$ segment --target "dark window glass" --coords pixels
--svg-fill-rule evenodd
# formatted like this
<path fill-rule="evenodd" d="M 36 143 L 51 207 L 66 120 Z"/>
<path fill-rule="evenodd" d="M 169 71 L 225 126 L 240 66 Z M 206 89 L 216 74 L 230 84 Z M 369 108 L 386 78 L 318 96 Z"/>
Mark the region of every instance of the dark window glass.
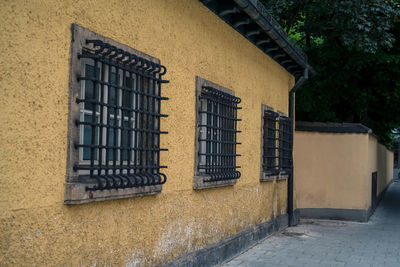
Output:
<path fill-rule="evenodd" d="M 84 125 L 84 133 L 83 144 L 87 145 L 91 145 L 92 135 L 92 127 L 89 125 Z M 90 160 L 91 156 L 91 149 L 88 147 L 84 147 L 83 150 L 83 160 Z M 84 121 L 87 122 L 92 122 L 92 115 L 86 115 L 85 113 L 84 117 Z M 96 128 L 95 133 L 95 145 L 98 145 L 99 140 L 98 139 L 98 128 Z M 96 160 L 98 159 L 97 155 L 98 156 L 96 152 L 94 155 L 94 159 Z M 98 116 L 96 116 L 96 121 L 98 121 Z"/>
<path fill-rule="evenodd" d="M 275 175 L 279 173 L 278 148 L 277 132 L 277 128 L 278 114 L 269 110 L 264 112 L 264 135 L 263 139 L 264 143 L 263 148 L 263 168 L 267 175 Z"/>

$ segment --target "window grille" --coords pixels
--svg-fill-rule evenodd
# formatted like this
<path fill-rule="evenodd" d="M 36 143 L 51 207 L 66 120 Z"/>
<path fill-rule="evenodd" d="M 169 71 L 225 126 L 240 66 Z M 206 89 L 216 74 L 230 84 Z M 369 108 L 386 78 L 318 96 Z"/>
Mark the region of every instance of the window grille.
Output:
<path fill-rule="evenodd" d="M 275 175 L 279 174 L 279 146 L 278 148 L 279 143 L 277 137 L 277 133 L 278 129 L 277 128 L 279 116 L 278 114 L 267 109 L 264 113 L 264 123 L 263 152 L 263 168 L 266 175 Z"/>
<path fill-rule="evenodd" d="M 160 135 L 168 133 L 160 131 L 160 118 L 168 116 L 161 113 L 161 101 L 169 99 L 161 96 L 161 84 L 169 82 L 161 78 L 166 72 L 166 67 L 125 51 L 100 40 L 86 40 L 86 45 L 78 56 L 82 63 L 83 75 L 78 77 L 81 87 L 81 95 L 75 100 L 80 106 L 80 119 L 74 122 L 80 129 L 80 141 L 74 145 L 79 151 L 79 161 L 74 166 L 74 170 L 79 172 L 79 177 L 83 179 L 95 179 L 97 185 L 85 188 L 89 191 L 111 189 L 128 188 L 162 184 L 166 182 L 166 175 L 159 170 L 167 166 L 160 166 L 160 151 L 168 150 L 160 148 Z"/>
<path fill-rule="evenodd" d="M 198 169 L 199 175 L 205 175 L 210 177 L 203 182 L 213 182 L 240 178 L 241 174 L 237 169 L 241 167 L 236 165 L 236 157 L 241 155 L 236 153 L 237 137 L 237 122 L 241 120 L 237 118 L 238 105 L 242 99 L 209 86 L 203 86 L 199 98 L 199 110 L 200 118 L 198 128 L 199 126 L 199 156 Z"/>
<path fill-rule="evenodd" d="M 290 173 L 291 169 L 291 133 L 292 135 L 291 126 L 291 119 L 285 116 L 281 116 L 279 120 L 279 162 L 281 171 L 285 173 Z"/>

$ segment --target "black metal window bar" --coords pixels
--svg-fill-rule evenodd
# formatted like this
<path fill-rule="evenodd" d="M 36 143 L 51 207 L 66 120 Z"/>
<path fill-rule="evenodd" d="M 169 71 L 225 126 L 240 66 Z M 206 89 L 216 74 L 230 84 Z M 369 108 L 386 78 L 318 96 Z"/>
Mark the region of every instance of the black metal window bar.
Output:
<path fill-rule="evenodd" d="M 279 115 L 272 111 L 268 110 L 264 112 L 264 127 L 263 132 L 264 130 L 263 143 L 263 169 L 266 175 L 270 176 L 279 174 L 280 170 L 279 163 L 279 142 L 277 136 L 277 131 L 278 131 L 277 127 L 278 123 Z"/>
<path fill-rule="evenodd" d="M 281 171 L 285 174 L 286 174 L 290 173 L 292 168 L 291 159 L 292 155 L 291 151 L 291 147 L 292 123 L 292 119 L 285 116 L 281 116 L 279 120 L 279 163 Z"/>
<path fill-rule="evenodd" d="M 169 82 L 161 77 L 167 72 L 164 66 L 127 52 L 100 40 L 86 40 L 86 46 L 78 56 L 84 69 L 83 76 L 77 77 L 81 84 L 81 96 L 75 100 L 80 105 L 81 115 L 76 124 L 80 129 L 80 141 L 74 145 L 79 151 L 79 162 L 73 168 L 79 172 L 79 178 L 95 181 L 95 186 L 85 188 L 91 191 L 97 190 L 128 188 L 162 184 L 166 182 L 166 175 L 159 171 L 167 166 L 160 166 L 160 151 L 168 150 L 160 148 L 160 135 L 168 133 L 160 131 L 160 118 L 168 116 L 161 113 L 161 101 L 169 99 L 161 96 L 161 84 Z"/>
<path fill-rule="evenodd" d="M 213 182 L 240 178 L 241 174 L 237 169 L 241 167 L 236 165 L 236 157 L 240 156 L 236 151 L 237 139 L 237 124 L 241 120 L 237 118 L 237 110 L 242 108 L 238 106 L 242 99 L 208 86 L 203 86 L 199 98 L 199 113 L 200 117 L 199 124 L 199 157 L 198 168 L 199 174 L 211 177 L 203 181 L 206 182 Z"/>

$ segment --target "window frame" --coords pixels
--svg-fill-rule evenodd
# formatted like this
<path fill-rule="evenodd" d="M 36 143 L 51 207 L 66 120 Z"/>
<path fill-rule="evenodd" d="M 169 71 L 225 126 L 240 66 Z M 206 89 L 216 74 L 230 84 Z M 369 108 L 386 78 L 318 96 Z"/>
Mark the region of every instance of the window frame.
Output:
<path fill-rule="evenodd" d="M 99 40 L 123 50 L 133 55 L 137 56 L 153 63 L 160 64 L 160 60 L 143 53 L 132 48 L 96 33 L 76 24 L 72 24 L 71 29 L 71 40 L 69 78 L 69 105 L 68 122 L 67 145 L 67 163 L 66 174 L 65 195 L 64 204 L 79 204 L 104 200 L 125 198 L 148 195 L 153 195 L 161 193 L 162 188 L 162 184 L 148 185 L 126 188 L 119 188 L 96 190 L 86 190 L 93 187 L 98 183 L 92 179 L 82 179 L 82 172 L 76 170 L 75 165 L 84 163 L 83 156 L 83 148 L 77 148 L 76 143 L 81 144 L 83 138 L 82 131 L 84 131 L 82 126 L 76 124 L 81 118 L 85 112 L 83 108 L 83 103 L 77 103 L 77 99 L 81 97 L 85 93 L 84 88 L 84 82 L 79 80 L 79 77 L 84 77 L 86 65 L 85 60 L 78 58 L 78 56 L 87 45 L 85 40 Z M 112 115 L 122 124 L 125 118 L 123 111 L 119 109 L 119 113 Z M 116 133 L 120 135 L 124 132 L 120 130 Z M 122 98 L 124 94 L 120 93 L 118 98 Z M 118 80 L 124 79 L 118 75 Z M 105 126 L 102 131 L 108 131 Z M 118 104 L 123 105 L 122 99 Z M 118 142 L 121 142 L 121 138 L 118 138 Z M 160 152 L 166 150 L 160 148 Z M 121 150 L 121 157 L 124 151 Z M 168 98 L 162 98 L 163 101 Z M 99 158 L 97 156 L 97 163 Z M 101 153 L 107 153 L 107 151 Z"/>
<path fill-rule="evenodd" d="M 280 142 L 281 134 L 280 123 L 283 118 L 289 119 L 287 115 L 280 111 L 275 111 L 272 107 L 262 104 L 261 107 L 261 127 L 260 152 L 261 150 L 260 157 L 260 180 L 261 182 L 265 181 L 284 180 L 289 178 L 289 173 L 286 169 L 282 169 L 282 162 L 281 155 L 282 151 Z M 273 112 L 277 119 L 276 118 L 275 140 L 276 144 L 275 151 L 275 155 L 277 163 L 278 168 L 277 173 L 266 171 L 264 167 L 264 154 L 265 138 L 266 138 L 264 129 L 265 125 L 265 112 Z"/>
<path fill-rule="evenodd" d="M 200 142 L 199 140 L 201 127 L 199 127 L 201 120 L 201 116 L 203 116 L 199 113 L 200 107 L 200 102 L 199 98 L 203 87 L 211 87 L 228 94 L 235 96 L 235 92 L 203 78 L 196 76 L 195 93 L 196 100 L 195 107 L 195 142 L 194 169 L 193 188 L 197 190 L 224 186 L 231 186 L 235 184 L 239 178 L 222 180 L 218 181 L 208 181 L 212 176 L 202 173 L 198 168 L 200 160 L 199 151 L 200 153 Z M 238 138 L 238 133 L 241 131 L 237 131 L 235 138 L 237 143 L 235 146 L 237 155 L 237 150 Z M 238 165 L 237 162 L 238 156 L 236 156 L 236 166 Z M 241 121 L 238 118 L 237 121 Z M 237 109 L 241 109 L 240 107 Z M 236 127 L 238 128 L 238 124 Z"/>

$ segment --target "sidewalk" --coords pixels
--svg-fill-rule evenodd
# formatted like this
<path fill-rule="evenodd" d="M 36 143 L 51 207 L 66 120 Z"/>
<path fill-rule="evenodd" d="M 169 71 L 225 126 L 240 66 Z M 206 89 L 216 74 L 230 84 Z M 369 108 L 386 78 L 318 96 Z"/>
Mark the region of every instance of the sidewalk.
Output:
<path fill-rule="evenodd" d="M 386 193 L 386 197 L 380 204 L 368 223 L 358 223 L 337 221 L 315 220 L 301 221 L 300 225 L 290 228 L 283 232 L 274 235 L 248 250 L 232 260 L 222 265 L 224 267 L 241 266 L 239 267 L 252 266 L 349 266 L 355 267 L 360 266 L 400 266 L 400 182 L 393 182 Z"/>

